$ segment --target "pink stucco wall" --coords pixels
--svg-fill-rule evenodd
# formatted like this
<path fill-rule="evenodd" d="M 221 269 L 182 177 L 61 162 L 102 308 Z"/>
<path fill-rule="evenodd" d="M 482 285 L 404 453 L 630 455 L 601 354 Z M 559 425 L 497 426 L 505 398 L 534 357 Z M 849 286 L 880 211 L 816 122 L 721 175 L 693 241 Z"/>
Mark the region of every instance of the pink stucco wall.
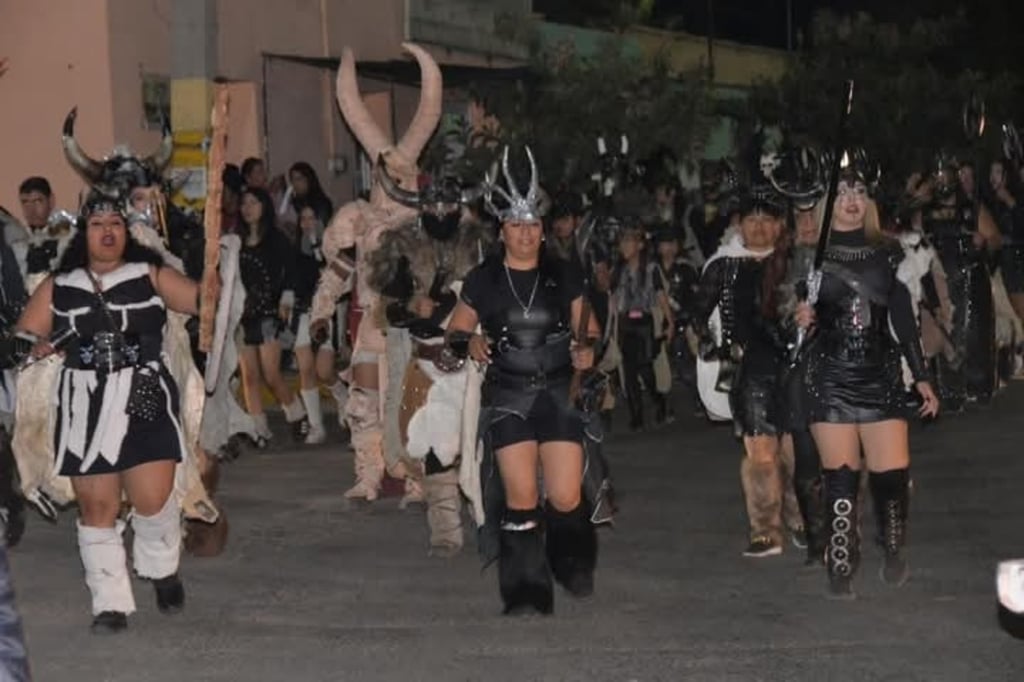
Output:
<path fill-rule="evenodd" d="M 74 105 L 80 107 L 76 132 L 83 146 L 89 149 L 106 150 L 114 145 L 114 122 L 106 0 L 3 0 L 0 12 L 0 52 L 9 59 L 9 70 L 0 81 L 0 182 L 0 203 L 21 218 L 16 186 L 27 176 L 40 174 L 49 178 L 60 206 L 75 209 L 82 184 L 63 158 L 60 135 L 63 118 Z"/>
<path fill-rule="evenodd" d="M 0 82 L 0 151 L 0 203 L 19 216 L 16 187 L 25 176 L 43 174 L 53 183 L 61 206 L 74 209 L 82 185 L 63 159 L 58 136 L 63 118 L 72 105 L 79 106 L 78 135 L 82 146 L 96 157 L 106 154 L 116 144 L 126 144 L 143 155 L 156 145 L 160 132 L 144 128 L 142 101 L 142 73 L 171 75 L 173 0 L 0 0 L 0 55 L 10 59 L 10 71 Z M 246 144 L 228 159 L 239 162 L 265 134 L 263 105 L 264 53 L 339 57 L 344 46 L 352 47 L 358 60 L 404 59 L 400 46 L 405 32 L 405 0 L 217 0 L 218 62 L 217 76 L 252 84 L 245 105 Z M 278 64 L 267 74 L 272 172 L 281 172 L 300 158 L 313 164 L 336 201 L 350 199 L 356 179 L 357 149 L 334 104 L 334 75 L 308 66 Z M 399 134 L 404 130 L 416 107 L 416 88 L 395 86 L 393 108 Z M 480 65 L 508 63 L 430 46 L 438 62 Z M 331 153 L 348 159 L 350 171 L 334 176 L 326 170 Z M 365 81 L 360 85 L 371 93 L 392 90 L 388 84 Z"/>

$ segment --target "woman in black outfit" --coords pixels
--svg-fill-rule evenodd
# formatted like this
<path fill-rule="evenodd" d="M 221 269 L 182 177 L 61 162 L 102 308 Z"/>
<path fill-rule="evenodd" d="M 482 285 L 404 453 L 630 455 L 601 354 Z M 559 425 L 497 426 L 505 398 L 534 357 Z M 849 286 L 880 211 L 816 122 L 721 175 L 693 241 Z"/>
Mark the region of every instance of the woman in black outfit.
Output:
<path fill-rule="evenodd" d="M 509 193 L 498 190 L 510 204 L 502 211 L 488 204 L 501 221 L 501 249 L 468 274 L 448 327 L 448 343 L 453 352 L 488 366 L 483 387 L 481 428 L 497 463 L 504 508 L 489 514 L 489 522 L 500 522 L 499 583 L 506 614 L 532 608 L 549 614 L 553 607 L 551 575 L 576 597 L 592 593 L 598 541 L 582 491 L 584 467 L 584 417 L 568 404 L 573 371 L 592 367 L 594 354 L 591 342 L 600 335 L 592 316 L 585 339 L 578 346 L 573 340 L 583 309 L 583 280 L 580 271 L 545 253 L 536 176 L 531 157 L 532 180 L 527 195 L 521 195 L 506 171 Z M 537 472 L 538 462 L 543 469 L 546 503 L 541 511 Z M 473 333 L 479 322 L 484 334 Z"/>
<path fill-rule="evenodd" d="M 900 585 L 908 578 L 908 567 L 903 551 L 908 508 L 909 462 L 907 411 L 901 371 L 901 352 L 908 362 L 922 401 L 920 415 L 935 416 L 939 404 L 929 381 L 908 291 L 895 274 L 903 255 L 898 243 L 888 240 L 880 233 L 877 209 L 868 196 L 865 174 L 849 166 L 840 181 L 818 299 L 814 307 L 802 302 L 795 313 L 797 324 L 813 334 L 807 350 L 805 386 L 809 394 L 806 403 L 811 429 L 822 459 L 828 534 L 826 557 L 830 595 L 840 598 L 853 598 L 852 579 L 860 559 L 857 503 L 862 449 L 869 473 L 869 480 L 885 556 L 881 577 L 888 584 Z M 897 339 L 890 334 L 890 320 Z"/>
<path fill-rule="evenodd" d="M 778 406 L 778 378 L 785 352 L 774 296 L 783 271 L 780 266 L 788 254 L 782 239 L 781 199 L 768 188 L 750 189 L 741 202 L 739 235 L 735 240 L 723 245 L 706 264 L 699 286 L 695 316 L 702 342 L 702 355 L 705 360 L 719 360 L 725 370 L 720 373 L 716 391 L 727 393 L 737 436 L 742 437 L 745 453 L 740 470 L 749 522 L 749 543 L 743 554 L 748 557 L 759 558 L 781 554 L 783 545 L 783 500 L 792 483 L 784 478 L 780 450 L 781 427 Z M 708 322 L 715 307 L 720 313 L 721 339 L 711 339 Z M 802 534 L 802 527 L 790 528 L 794 535 Z"/>
<path fill-rule="evenodd" d="M 246 295 L 241 324 L 243 339 L 240 355 L 244 394 L 247 409 L 256 419 L 261 438 L 269 441 L 271 436 L 263 409 L 261 383 L 265 382 L 281 405 L 297 439 L 305 439 L 306 414 L 302 403 L 284 380 L 280 370 L 281 348 L 278 338 L 294 301 L 292 283 L 293 247 L 275 227 L 272 199 L 265 190 L 249 187 L 242 191 L 240 209 L 243 242 L 239 257 L 239 269 Z"/>

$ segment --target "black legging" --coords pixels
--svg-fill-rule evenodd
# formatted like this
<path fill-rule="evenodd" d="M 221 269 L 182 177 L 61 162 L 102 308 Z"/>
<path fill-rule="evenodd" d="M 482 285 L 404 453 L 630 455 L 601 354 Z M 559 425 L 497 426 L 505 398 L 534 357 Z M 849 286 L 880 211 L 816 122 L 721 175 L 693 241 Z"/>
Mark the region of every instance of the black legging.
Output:
<path fill-rule="evenodd" d="M 657 393 L 653 366 L 653 360 L 655 356 L 655 342 L 653 332 L 653 317 L 647 313 L 641 318 L 632 319 L 623 313 L 619 320 L 619 339 L 625 385 L 624 388 L 633 426 L 641 426 L 643 419 L 643 410 L 642 381 L 656 402 L 664 398 Z"/>

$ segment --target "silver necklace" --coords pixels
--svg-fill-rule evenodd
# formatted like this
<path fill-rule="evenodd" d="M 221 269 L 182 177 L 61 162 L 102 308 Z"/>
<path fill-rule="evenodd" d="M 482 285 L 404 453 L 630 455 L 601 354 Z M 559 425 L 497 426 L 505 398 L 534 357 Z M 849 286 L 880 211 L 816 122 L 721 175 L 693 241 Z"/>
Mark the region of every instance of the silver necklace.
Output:
<path fill-rule="evenodd" d="M 524 304 L 517 291 L 512 279 L 510 269 L 506 261 L 504 266 L 508 283 L 512 294 L 523 311 L 524 319 L 530 319 L 531 311 L 537 291 L 539 282 L 539 270 L 538 270 L 528 302 Z"/>

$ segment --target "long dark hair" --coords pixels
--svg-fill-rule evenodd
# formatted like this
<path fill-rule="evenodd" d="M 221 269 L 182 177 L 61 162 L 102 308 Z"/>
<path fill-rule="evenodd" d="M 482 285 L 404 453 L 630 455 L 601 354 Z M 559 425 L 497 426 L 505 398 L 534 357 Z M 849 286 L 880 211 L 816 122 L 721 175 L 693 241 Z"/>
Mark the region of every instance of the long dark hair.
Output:
<path fill-rule="evenodd" d="M 333 208 L 333 204 L 323 189 L 316 172 L 310 164 L 302 160 L 293 164 L 289 169 L 289 175 L 294 172 L 300 174 L 306 179 L 308 187 L 307 193 L 301 197 L 293 195 L 292 202 L 294 210 L 298 213 L 300 200 L 312 207 L 321 221 L 325 224 L 329 221 Z"/>
<path fill-rule="evenodd" d="M 765 259 L 761 295 L 761 315 L 767 319 L 774 319 L 778 317 L 778 293 L 780 286 L 787 275 L 792 238 L 784 220 L 781 229 L 775 243 L 773 252 Z"/>
<path fill-rule="evenodd" d="M 56 274 L 66 274 L 80 268 L 87 268 L 89 264 L 88 246 L 85 227 L 76 230 L 68 244 L 54 272 Z M 159 253 L 143 245 L 136 240 L 126 226 L 126 240 L 124 252 L 122 258 L 125 263 L 136 263 L 141 262 L 160 267 L 164 265 L 164 260 Z"/>
<path fill-rule="evenodd" d="M 275 210 L 272 199 L 267 191 L 261 188 L 255 187 L 245 187 L 240 196 L 240 200 L 244 199 L 245 195 L 249 194 L 258 200 L 263 208 L 259 222 L 259 236 L 261 241 L 276 228 L 275 223 Z M 246 233 L 249 228 L 248 224 L 245 224 Z"/>

